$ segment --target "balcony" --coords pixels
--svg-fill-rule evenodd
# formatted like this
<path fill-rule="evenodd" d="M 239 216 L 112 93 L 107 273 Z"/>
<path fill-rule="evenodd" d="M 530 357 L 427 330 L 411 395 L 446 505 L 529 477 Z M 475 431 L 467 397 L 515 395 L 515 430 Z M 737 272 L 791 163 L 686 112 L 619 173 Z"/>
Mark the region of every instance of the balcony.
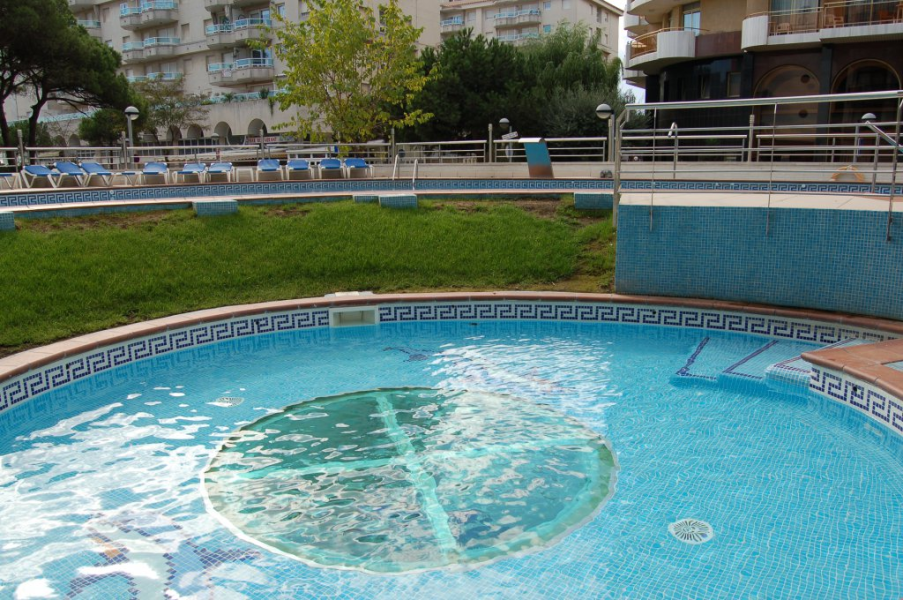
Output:
<path fill-rule="evenodd" d="M 270 19 L 255 18 L 237 19 L 233 25 L 234 40 L 236 45 L 246 45 L 247 41 L 251 40 L 255 40 L 268 37 L 268 30 L 273 27 Z"/>
<path fill-rule="evenodd" d="M 124 43 L 121 50 L 123 62 L 125 64 L 131 64 L 142 61 L 144 58 L 143 41 L 137 41 L 135 42 L 128 42 Z"/>
<path fill-rule="evenodd" d="M 660 22 L 665 14 L 669 12 L 673 9 L 687 3 L 687 0 L 632 0 L 628 4 L 626 9 L 627 13 L 648 18 L 651 17 L 653 22 Z"/>
<path fill-rule="evenodd" d="M 211 85 L 221 86 L 225 87 L 272 81 L 276 75 L 272 58 L 246 58 L 236 60 L 231 63 L 215 63 L 208 65 L 208 78 Z"/>
<path fill-rule="evenodd" d="M 494 17 L 496 29 L 501 29 L 509 27 L 519 27 L 525 25 L 533 25 L 540 24 L 542 20 L 541 11 L 534 9 L 532 10 L 510 11 L 498 13 Z"/>
<path fill-rule="evenodd" d="M 153 37 L 144 40 L 144 60 L 153 60 L 171 57 L 177 54 L 180 43 L 180 38 L 170 37 Z"/>
<path fill-rule="evenodd" d="M 152 27 L 170 24 L 178 22 L 178 4 L 168 0 L 146 0 L 136 7 L 123 4 L 120 8 L 120 24 L 123 29 L 132 31 Z"/>
<path fill-rule="evenodd" d="M 231 4 L 231 0 L 204 0 L 205 9 L 212 12 L 220 10 Z"/>
<path fill-rule="evenodd" d="M 464 29 L 464 21 L 462 16 L 458 16 L 440 21 L 440 34 L 450 34 L 455 33 Z"/>
<path fill-rule="evenodd" d="M 77 24 L 82 27 L 85 28 L 89 35 L 97 39 L 102 39 L 101 24 L 98 20 L 86 20 L 78 19 Z"/>
<path fill-rule="evenodd" d="M 497 38 L 500 42 L 513 44 L 518 46 L 539 38 L 539 32 L 527 32 L 525 33 L 510 33 L 497 36 Z"/>
<path fill-rule="evenodd" d="M 898 0 L 885 0 L 873 2 L 851 1 L 827 2 L 824 6 L 805 10 L 773 11 L 749 15 L 744 21 L 742 48 L 747 49 L 763 48 L 767 46 L 814 46 L 827 42 L 865 40 L 898 39 L 903 33 L 903 3 Z"/>
<path fill-rule="evenodd" d="M 652 27 L 644 17 L 627 13 L 624 17 L 624 28 L 628 33 L 630 37 L 634 37 L 648 33 L 652 31 Z"/>
<path fill-rule="evenodd" d="M 231 4 L 233 7 L 240 8 L 252 6 L 257 6 L 268 7 L 270 3 L 268 0 L 232 0 Z"/>
<path fill-rule="evenodd" d="M 68 0 L 68 5 L 70 9 L 74 12 L 75 11 L 84 10 L 92 8 L 97 5 L 100 4 L 100 0 Z"/>
<path fill-rule="evenodd" d="M 183 78 L 183 74 L 179 72 L 155 72 L 149 73 L 146 76 L 147 81 L 152 81 L 175 82 L 179 81 Z"/>
<path fill-rule="evenodd" d="M 674 63 L 694 58 L 696 54 L 696 30 L 677 28 L 666 28 L 638 37 L 630 42 L 630 58 L 626 68 L 633 69 L 641 69 L 659 68 Z"/>
<path fill-rule="evenodd" d="M 205 28 L 207 46 L 211 49 L 220 49 L 233 47 L 235 44 L 235 39 L 232 26 L 231 24 L 221 24 L 219 25 L 210 25 Z"/>

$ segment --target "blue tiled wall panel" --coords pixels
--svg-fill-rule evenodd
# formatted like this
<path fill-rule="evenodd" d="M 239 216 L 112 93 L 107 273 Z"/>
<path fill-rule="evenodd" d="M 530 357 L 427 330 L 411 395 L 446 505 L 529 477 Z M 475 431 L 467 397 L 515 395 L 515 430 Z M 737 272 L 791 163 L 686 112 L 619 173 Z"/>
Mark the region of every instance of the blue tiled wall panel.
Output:
<path fill-rule="evenodd" d="M 654 207 L 651 230 L 649 206 L 623 205 L 619 207 L 616 283 L 617 293 L 708 298 L 828 310 L 903 319 L 903 213 L 895 213 L 891 241 L 886 240 L 887 214 L 874 211 L 691 207 Z M 766 218 L 770 221 L 766 235 Z"/>
<path fill-rule="evenodd" d="M 403 209 L 418 208 L 418 199 L 416 194 L 393 194 L 391 195 L 379 195 L 379 203 L 381 207 L 399 209 Z"/>
<path fill-rule="evenodd" d="M 613 208 L 613 193 L 593 192 L 574 192 L 575 209 L 588 210 L 592 209 L 597 210 L 605 209 L 610 210 Z"/>
<path fill-rule="evenodd" d="M 10 211 L 0 211 L 0 231 L 15 231 L 14 214 Z"/>
<path fill-rule="evenodd" d="M 194 210 L 198 216 L 216 216 L 234 214 L 238 212 L 238 204 L 236 200 L 217 200 L 213 201 L 197 201 L 193 203 Z"/>

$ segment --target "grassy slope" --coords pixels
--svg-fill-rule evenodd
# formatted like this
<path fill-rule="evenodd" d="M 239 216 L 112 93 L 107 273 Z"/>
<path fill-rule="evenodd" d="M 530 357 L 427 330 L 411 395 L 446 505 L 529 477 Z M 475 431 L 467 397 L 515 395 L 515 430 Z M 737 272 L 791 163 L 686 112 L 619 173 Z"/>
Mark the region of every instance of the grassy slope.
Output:
<path fill-rule="evenodd" d="M 588 218 L 561 202 L 530 203 L 532 212 L 503 202 L 429 203 L 418 211 L 379 210 L 378 206 L 343 203 L 252 208 L 244 206 L 237 216 L 201 219 L 186 211 L 25 222 L 17 233 L 0 237 L 0 355 L 111 326 L 213 306 L 312 296 L 343 290 L 403 291 L 465 289 L 554 289 L 606 291 L 610 288 L 614 257 L 610 213 Z"/>

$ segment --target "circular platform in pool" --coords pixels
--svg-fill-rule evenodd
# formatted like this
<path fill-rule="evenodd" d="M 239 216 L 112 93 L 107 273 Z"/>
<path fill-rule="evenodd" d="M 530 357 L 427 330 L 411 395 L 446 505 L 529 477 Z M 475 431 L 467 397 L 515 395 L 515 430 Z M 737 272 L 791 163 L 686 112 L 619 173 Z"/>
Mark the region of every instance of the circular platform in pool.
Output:
<path fill-rule="evenodd" d="M 552 544 L 589 519 L 613 493 L 618 465 L 605 439 L 576 420 L 544 405 L 500 393 L 415 388 L 364 391 L 306 401 L 257 420 L 230 435 L 203 474 L 209 504 L 231 526 L 253 541 L 317 565 L 388 573 L 477 564 Z"/>

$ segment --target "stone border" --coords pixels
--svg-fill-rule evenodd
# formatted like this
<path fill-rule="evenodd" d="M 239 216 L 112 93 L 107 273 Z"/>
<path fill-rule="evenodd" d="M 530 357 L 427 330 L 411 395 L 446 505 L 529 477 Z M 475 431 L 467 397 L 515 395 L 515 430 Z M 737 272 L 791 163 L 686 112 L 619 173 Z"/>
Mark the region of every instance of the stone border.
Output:
<path fill-rule="evenodd" d="M 191 347 L 281 331 L 330 327 L 330 309 L 374 308 L 382 322 L 457 320 L 527 320 L 628 323 L 729 331 L 830 344 L 852 336 L 877 343 L 847 348 L 828 349 L 803 355 L 814 364 L 844 374 L 860 383 L 849 384 L 855 398 L 859 386 L 878 387 L 889 397 L 884 405 L 876 398 L 878 409 L 866 413 L 903 436 L 903 373 L 879 364 L 864 365 L 846 356 L 870 356 L 869 352 L 879 352 L 884 363 L 903 360 L 903 323 L 875 318 L 709 300 L 602 294 L 515 291 L 368 295 L 313 298 L 225 307 L 187 313 L 98 332 L 0 358 L 0 412 L 46 392 L 112 368 Z M 849 395 L 838 397 L 835 385 L 828 389 L 817 367 L 809 387 L 827 398 L 849 403 Z M 848 360 L 840 365 L 838 357 Z"/>

